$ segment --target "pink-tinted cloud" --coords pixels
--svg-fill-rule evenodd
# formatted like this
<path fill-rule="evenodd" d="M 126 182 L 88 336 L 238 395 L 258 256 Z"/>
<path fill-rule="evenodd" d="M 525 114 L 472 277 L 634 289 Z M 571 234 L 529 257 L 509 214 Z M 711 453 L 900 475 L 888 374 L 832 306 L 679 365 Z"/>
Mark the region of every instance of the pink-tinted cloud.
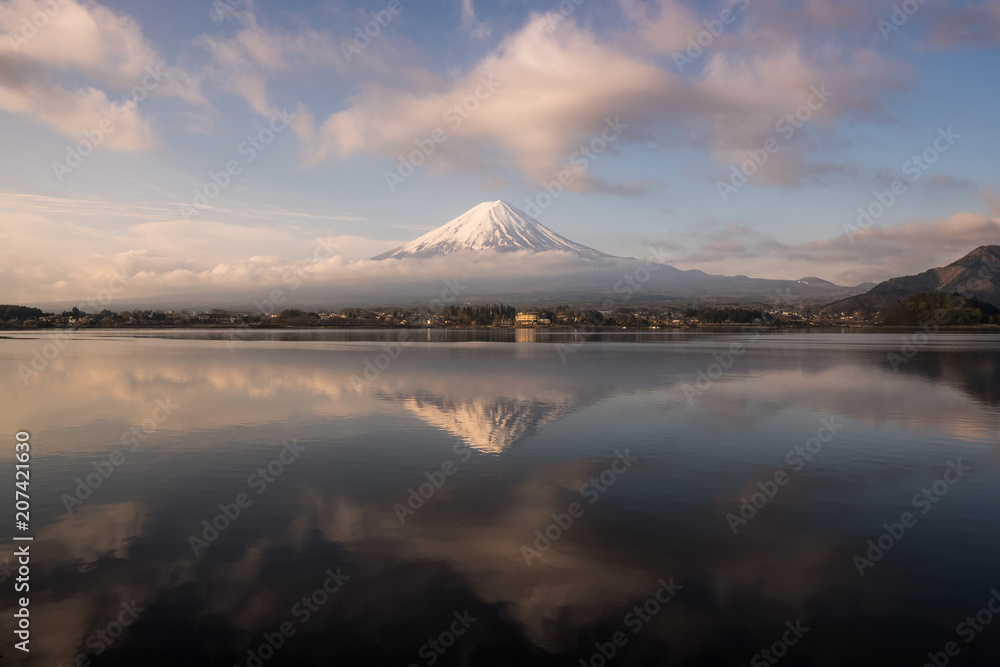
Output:
<path fill-rule="evenodd" d="M 653 13 L 649 6 L 628 0 L 621 5 L 634 30 L 630 35 L 600 36 L 560 13 L 538 14 L 465 72 L 445 80 L 431 80 L 422 88 L 371 82 L 318 126 L 303 123 L 298 129 L 306 144 L 307 165 L 367 153 L 385 156 L 392 162 L 412 153 L 438 127 L 446 135 L 420 163 L 430 171 L 476 170 L 488 173 L 515 171 L 533 182 L 550 181 L 566 168 L 575 176 L 569 190 L 588 191 L 615 187 L 599 181 L 588 161 L 577 161 L 579 148 L 599 136 L 607 119 L 619 117 L 630 127 L 611 148 L 618 152 L 630 144 L 654 142 L 664 146 L 691 145 L 707 148 L 721 165 L 738 162 L 773 137 L 783 143 L 780 151 L 753 177 L 757 183 L 790 184 L 853 173 L 853 165 L 813 163 L 808 152 L 836 131 L 837 122 L 848 117 L 870 118 L 882 114 L 886 96 L 909 85 L 907 69 L 868 46 L 849 46 L 831 37 L 795 36 L 789 27 L 809 22 L 815 31 L 822 20 L 852 26 L 865 14 L 844 2 L 831 9 L 810 2 L 789 20 L 767 1 L 745 7 L 746 17 L 705 49 L 698 68 L 678 72 L 669 51 L 683 47 L 687 36 L 706 30 L 693 8 L 666 0 Z M 474 99 L 483 81 L 496 81 L 496 90 Z M 788 134 L 781 120 L 790 118 L 794 131 Z M 817 103 L 816 90 L 830 91 Z M 465 109 L 453 110 L 466 99 Z"/>
<path fill-rule="evenodd" d="M 715 274 L 742 274 L 756 277 L 789 279 L 807 276 L 817 276 L 842 285 L 852 285 L 870 281 L 877 282 L 893 277 L 913 274 L 952 262 L 981 245 L 1000 244 L 1000 216 L 995 209 L 992 214 L 965 212 L 930 221 L 910 221 L 892 226 L 873 226 L 853 234 L 853 239 L 846 234 L 823 240 L 801 243 L 785 243 L 742 224 L 707 225 L 695 232 L 679 236 L 683 241 L 683 248 L 674 250 L 670 262 L 678 268 L 696 268 Z"/>
<path fill-rule="evenodd" d="M 0 40 L 0 109 L 33 118 L 67 136 L 79 138 L 81 132 L 98 129 L 103 121 L 113 121 L 114 129 L 98 147 L 122 151 L 146 150 L 154 145 L 153 136 L 142 109 L 135 106 L 126 114 L 120 111 L 123 99 L 110 91 L 126 91 L 125 100 L 149 96 L 175 96 L 196 104 L 204 103 L 196 78 L 180 68 L 168 66 L 132 18 L 97 4 L 66 0 L 47 2 L 40 0 L 11 0 L 0 5 L 0 33 L 5 33 L 5 39 Z M 77 81 L 81 76 L 91 83 L 82 85 Z"/>
<path fill-rule="evenodd" d="M 1000 44 L 1000 4 L 992 0 L 987 0 L 982 2 L 968 3 L 958 6 L 949 5 L 940 9 L 929 32 L 928 41 L 933 47 L 944 48 L 970 46 L 986 46 Z"/>

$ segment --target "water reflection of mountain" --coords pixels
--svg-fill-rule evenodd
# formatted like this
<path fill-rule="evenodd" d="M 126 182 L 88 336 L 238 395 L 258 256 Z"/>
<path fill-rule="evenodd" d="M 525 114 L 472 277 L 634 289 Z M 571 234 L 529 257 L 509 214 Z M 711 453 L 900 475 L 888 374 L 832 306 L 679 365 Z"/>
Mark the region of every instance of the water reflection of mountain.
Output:
<path fill-rule="evenodd" d="M 521 439 L 535 433 L 561 417 L 580 408 L 584 404 L 572 395 L 560 401 L 546 401 L 524 400 L 508 397 L 451 397 L 421 393 L 413 395 L 402 393 L 391 394 L 380 392 L 377 397 L 399 404 L 428 424 L 442 429 L 465 441 L 471 447 L 482 452 L 497 453 L 505 450 Z"/>
<path fill-rule="evenodd" d="M 634 353 L 595 355 L 579 353 L 563 363 L 551 344 L 525 347 L 497 346 L 488 354 L 477 353 L 474 358 L 458 359 L 414 354 L 401 356 L 390 370 L 372 384 L 372 395 L 401 407 L 428 424 L 447 431 L 478 451 L 496 453 L 505 450 L 567 415 L 614 396 L 634 393 L 662 386 L 662 369 L 655 364 L 639 363 L 640 357 Z"/>
<path fill-rule="evenodd" d="M 359 391 L 350 378 L 365 373 L 365 362 L 383 352 L 382 343 L 251 342 L 230 354 L 224 344 L 208 341 L 118 341 L 124 363 L 107 364 L 108 341 L 76 341 L 64 360 L 34 377 L 23 391 L 8 392 L 0 422 L 10 433 L 34 423 L 52 442 L 50 451 L 106 451 L 130 427 L 149 417 L 157 401 L 168 399 L 183 407 L 158 426 L 154 443 L 195 428 L 205 434 L 199 442 L 185 440 L 188 446 L 199 446 L 233 424 L 260 430 L 293 418 L 300 426 L 322 418 L 347 418 L 392 406 L 485 452 L 500 452 L 569 415 L 614 397 L 659 392 L 664 411 L 708 410 L 711 422 L 759 417 L 793 404 L 870 421 L 905 423 L 909 427 L 964 429 L 983 403 L 994 407 L 1000 400 L 1000 365 L 984 337 L 937 341 L 894 371 L 885 356 L 900 349 L 899 338 L 856 335 L 837 338 L 836 345 L 851 344 L 848 355 L 819 335 L 765 337 L 755 342 L 745 335 L 693 335 L 668 343 L 651 344 L 593 342 L 573 348 L 574 342 L 506 344 L 484 341 L 407 344 L 389 366 Z M 746 350 L 720 378 L 690 404 L 681 387 L 693 385 L 732 342 L 744 342 Z M 947 391 L 932 395 L 912 386 L 915 375 Z M 22 346 L 28 359 L 34 341 L 10 341 L 7 349 Z M 956 392 L 976 397 L 979 405 L 968 405 Z M 103 427 L 80 431 L 98 416 Z M 156 354 L 138 353 L 155 347 Z"/>
<path fill-rule="evenodd" d="M 748 347 L 727 373 L 689 403 L 683 391 L 732 339 L 714 337 L 699 345 L 597 345 L 576 349 L 563 363 L 554 345 L 410 345 L 361 392 L 349 381 L 381 347 L 250 344 L 231 355 L 221 343 L 124 344 L 115 358 L 94 343 L 81 341 L 31 383 L 6 397 L 8 433 L 28 425 L 50 426 L 31 434 L 42 446 L 33 473 L 32 619 L 45 639 L 32 649 L 39 664 L 70 664 L 81 651 L 95 659 L 93 638 L 133 599 L 145 611 L 99 658 L 101 665 L 261 664 L 247 656 L 287 621 L 297 630 L 265 666 L 421 663 L 420 647 L 447 628 L 453 613 L 469 610 L 479 621 L 436 665 L 569 665 L 586 661 L 619 630 L 630 634 L 614 665 L 743 664 L 797 618 L 813 629 L 786 664 L 895 664 L 916 659 L 954 639 L 954 624 L 986 602 L 999 546 L 982 536 L 997 533 L 996 466 L 986 464 L 982 444 L 995 431 L 996 413 L 981 402 L 996 395 L 996 352 L 924 354 L 894 373 L 884 360 L 897 341 L 851 350 L 774 338 Z M 946 458 L 964 456 L 976 471 L 863 580 L 850 560 L 914 492 L 937 477 Z M 386 415 L 403 411 L 486 452 L 517 446 L 532 456 L 473 456 L 404 524 L 394 507 L 442 456 L 436 448 L 412 447 L 400 429 L 385 428 Z M 529 565 L 520 549 L 580 497 L 579 483 L 600 474 L 618 443 L 594 432 L 637 433 L 644 418 L 674 446 L 632 445 L 643 460 Z M 843 432 L 737 536 L 723 517 L 780 464 L 785 451 L 813 433 L 819 413 L 850 423 Z M 201 554 L 193 553 L 189 538 L 247 486 L 247 475 L 276 454 L 268 447 L 287 437 L 302 437 L 308 451 Z M 123 428 L 148 416 L 151 405 L 167 397 L 182 407 L 80 507 L 67 515 L 59 498 L 115 448 Z M 623 617 L 655 593 L 662 577 L 683 585 L 682 593 L 633 636 Z M 305 623 L 291 611 L 339 566 L 352 579 Z M 1000 646 L 984 639 L 962 648 L 967 664 L 998 664 Z M 530 442 L 531 435 L 565 418 L 565 437 Z M 11 544 L 0 551 L 0 562 L 15 563 Z M 0 613 L 13 614 L 14 598 L 3 598 Z"/>
<path fill-rule="evenodd" d="M 988 354 L 975 350 L 947 350 L 937 351 L 933 354 L 921 353 L 903 363 L 896 364 L 899 372 L 923 377 L 936 383 L 944 383 L 960 390 L 989 405 L 997 405 L 1000 401 L 1000 365 L 995 354 Z"/>

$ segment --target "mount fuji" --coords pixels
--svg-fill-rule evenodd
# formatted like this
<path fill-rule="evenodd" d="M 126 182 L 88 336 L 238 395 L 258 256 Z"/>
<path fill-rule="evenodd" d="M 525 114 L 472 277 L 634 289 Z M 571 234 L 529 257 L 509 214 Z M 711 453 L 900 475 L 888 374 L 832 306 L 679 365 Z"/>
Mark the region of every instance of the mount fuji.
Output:
<path fill-rule="evenodd" d="M 520 303 L 599 302 L 611 291 L 620 300 L 640 299 L 646 301 L 673 299 L 696 300 L 774 300 L 776 293 L 801 302 L 826 303 L 865 292 L 872 286 L 842 287 L 817 278 L 793 280 L 756 279 L 745 276 L 711 275 L 698 270 L 683 270 L 649 259 L 613 256 L 575 242 L 552 231 L 521 210 L 501 200 L 483 202 L 445 224 L 405 244 L 368 260 L 380 273 L 380 280 L 392 281 L 379 288 L 375 298 L 401 303 L 439 289 L 428 276 L 454 272 L 471 286 L 462 293 L 462 302 L 483 302 L 495 299 L 517 299 Z"/>
<path fill-rule="evenodd" d="M 578 257 L 593 259 L 614 258 L 609 255 L 570 240 L 552 231 L 519 209 L 501 200 L 480 204 L 440 227 L 395 249 L 372 258 L 374 260 L 434 257 L 460 251 L 473 251 L 492 250 L 504 252 L 523 251 L 534 253 L 558 251 L 570 253 Z"/>

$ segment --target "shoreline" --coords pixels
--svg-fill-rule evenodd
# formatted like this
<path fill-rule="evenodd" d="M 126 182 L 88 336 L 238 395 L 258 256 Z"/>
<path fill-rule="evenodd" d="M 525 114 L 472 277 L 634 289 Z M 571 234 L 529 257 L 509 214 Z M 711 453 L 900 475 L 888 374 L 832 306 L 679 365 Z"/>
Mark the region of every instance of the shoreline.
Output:
<path fill-rule="evenodd" d="M 559 325 L 528 327 L 506 326 L 458 326 L 436 325 L 411 326 L 395 324 L 377 325 L 369 324 L 329 325 L 325 326 L 307 325 L 282 325 L 278 324 L 258 325 L 236 324 L 214 325 L 210 324 L 149 326 L 100 326 L 90 325 L 74 327 L 40 326 L 16 327 L 0 324 L 0 331 L 5 333 L 96 331 L 246 331 L 251 330 L 274 331 L 286 330 L 309 331 L 420 330 L 469 331 L 526 331 L 572 333 L 609 333 L 623 331 L 657 333 L 685 333 L 711 331 L 729 332 L 752 331 L 763 331 L 875 330 L 886 333 L 922 330 L 918 325 L 884 325 L 857 322 L 853 323 L 767 324 L 711 324 L 680 326 L 631 327 L 627 326 L 608 326 L 596 327 Z M 1000 333 L 1000 325 L 991 324 L 939 326 L 938 331 L 970 332 L 975 331 Z"/>

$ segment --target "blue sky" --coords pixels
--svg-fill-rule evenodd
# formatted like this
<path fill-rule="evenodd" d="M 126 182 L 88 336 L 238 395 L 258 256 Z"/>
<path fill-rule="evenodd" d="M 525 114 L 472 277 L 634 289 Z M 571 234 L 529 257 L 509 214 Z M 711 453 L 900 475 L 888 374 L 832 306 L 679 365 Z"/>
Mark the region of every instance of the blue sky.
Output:
<path fill-rule="evenodd" d="M 666 249 L 675 267 L 783 279 L 815 275 L 843 284 L 879 280 L 950 262 L 978 245 L 1000 242 L 997 111 L 1000 107 L 1000 2 L 909 2 L 890 33 L 894 2 L 792 0 L 559 2 L 284 2 L 1 0 L 0 10 L 0 302 L 61 301 L 92 296 L 116 269 L 130 276 L 129 296 L 266 284 L 288 267 L 311 257 L 314 279 L 331 283 L 363 277 L 366 259 L 442 224 L 484 200 L 505 199 L 571 239 L 620 256 L 645 256 L 650 245 Z M 906 188 L 868 228 L 851 231 L 860 207 L 868 208 L 898 178 Z M 750 154 L 768 155 L 743 186 L 720 193 Z M 400 176 L 398 155 L 411 156 L 420 143 L 431 147 L 406 179 Z M 935 160 L 924 169 L 906 171 L 908 160 L 927 151 Z M 103 139 L 74 167 L 71 153 L 97 136 Z M 775 123 L 798 111 L 800 119 L 787 137 Z M 336 256 L 314 257 L 318 238 L 336 246 Z M 556 198 L 538 197 L 562 174 L 565 184 Z M 130 110 L 120 102 L 142 97 Z"/>

